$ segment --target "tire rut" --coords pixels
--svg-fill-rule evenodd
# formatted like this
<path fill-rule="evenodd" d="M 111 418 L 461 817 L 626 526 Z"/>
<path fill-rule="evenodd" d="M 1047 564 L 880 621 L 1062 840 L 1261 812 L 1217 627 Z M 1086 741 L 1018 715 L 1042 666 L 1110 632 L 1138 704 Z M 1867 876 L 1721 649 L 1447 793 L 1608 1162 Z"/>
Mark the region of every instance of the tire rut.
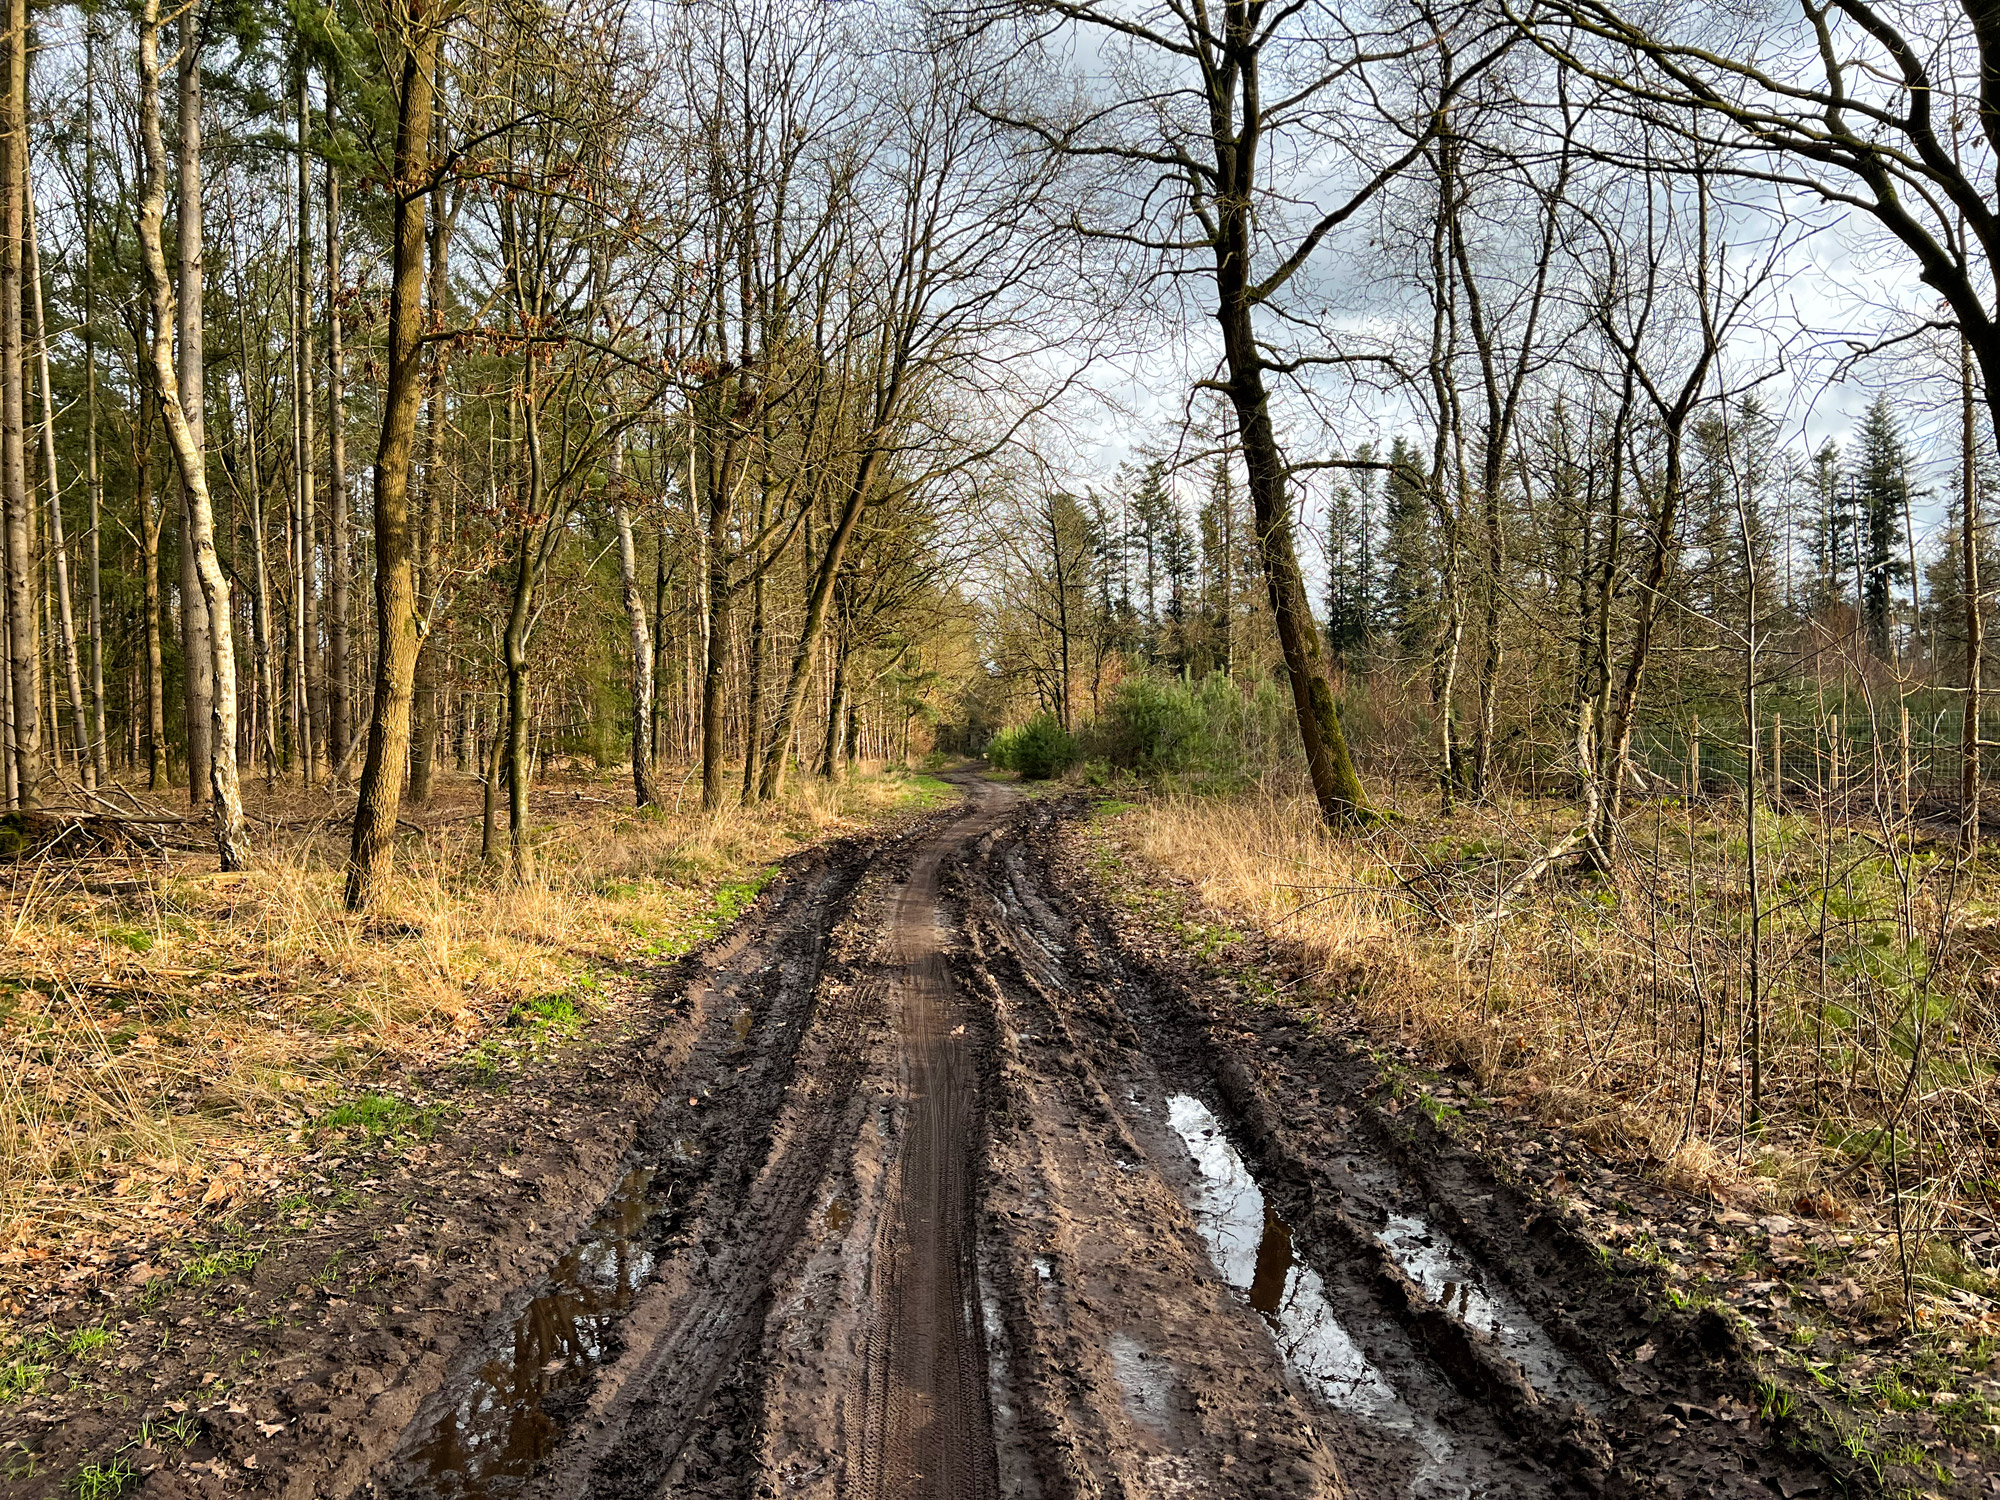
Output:
<path fill-rule="evenodd" d="M 1363 1104 L 1360 1075 L 1308 1037 L 1287 1051 L 1260 1045 L 1265 1019 L 1235 1010 L 1129 944 L 1063 843 L 1070 809 L 963 776 L 968 801 L 892 841 L 833 862 L 740 925 L 689 1000 L 694 1029 L 679 1087 L 642 1130 L 632 1167 L 646 1200 L 637 1230 L 648 1259 L 618 1261 L 629 1294 L 588 1323 L 596 1351 L 525 1429 L 504 1428 L 521 1450 L 481 1478 L 464 1442 L 478 1412 L 521 1400 L 491 1372 L 521 1328 L 526 1292 L 406 1432 L 387 1491 L 399 1496 L 880 1497 L 1404 1496 L 1428 1497 L 1683 1493 L 1643 1448 L 1660 1393 L 1640 1396 L 1608 1345 L 1641 1314 L 1600 1302 L 1578 1322 L 1561 1292 L 1589 1248 L 1534 1229 L 1533 1211 L 1460 1159 L 1388 1132 Z M 1715 1494 L 1762 1492 L 1773 1466 L 1723 1439 L 1694 1466 Z"/>

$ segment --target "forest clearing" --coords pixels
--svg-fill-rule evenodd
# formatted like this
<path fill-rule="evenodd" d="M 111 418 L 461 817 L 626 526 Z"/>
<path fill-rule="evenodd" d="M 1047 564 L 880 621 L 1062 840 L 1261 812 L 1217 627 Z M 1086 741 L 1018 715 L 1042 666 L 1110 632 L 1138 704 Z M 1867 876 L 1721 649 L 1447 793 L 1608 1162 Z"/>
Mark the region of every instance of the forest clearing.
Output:
<path fill-rule="evenodd" d="M 2000 454 L 2000 32 L 1983 0 L 1224 0 L 324 0 L 0 0 L 0 1493 L 29 1497 L 1387 1497 L 2000 1495 L 2000 712 L 1985 693 Z"/>

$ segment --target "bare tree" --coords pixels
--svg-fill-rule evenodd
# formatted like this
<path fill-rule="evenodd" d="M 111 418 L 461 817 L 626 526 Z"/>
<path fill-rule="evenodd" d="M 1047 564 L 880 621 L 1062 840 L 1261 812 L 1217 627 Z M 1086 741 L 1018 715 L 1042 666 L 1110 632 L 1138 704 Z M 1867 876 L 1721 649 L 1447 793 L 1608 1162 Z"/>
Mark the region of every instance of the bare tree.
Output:
<path fill-rule="evenodd" d="M 1230 0 L 1218 8 L 1157 5 L 1133 9 L 1098 0 L 1016 0 L 979 18 L 1018 17 L 1045 35 L 1080 26 L 1094 33 L 1122 86 L 1113 97 L 1087 97 L 1070 111 L 1032 110 L 1003 97 L 988 106 L 1059 152 L 1098 161 L 1125 175 L 1095 208 L 1111 222 L 1093 231 L 1147 252 L 1162 276 L 1184 277 L 1192 256 L 1206 257 L 1212 294 L 1207 303 L 1222 344 L 1221 371 L 1202 384 L 1225 395 L 1236 417 L 1268 594 L 1314 791 L 1324 820 L 1336 825 L 1371 815 L 1334 703 L 1292 533 L 1291 468 L 1274 419 L 1270 383 L 1329 360 L 1314 353 L 1288 357 L 1275 352 L 1268 329 L 1284 315 L 1283 297 L 1323 244 L 1423 154 L 1441 125 L 1451 98 L 1415 87 L 1392 107 L 1378 94 L 1393 60 L 1456 50 L 1452 23 L 1430 14 L 1364 37 L 1332 5 Z M 1388 148 L 1371 155 L 1356 148 L 1355 121 L 1379 110 L 1413 122 Z M 1474 32 L 1471 57 L 1440 69 L 1456 88 L 1482 70 L 1497 45 Z M 1312 161 L 1313 186 L 1272 180 L 1272 162 L 1287 149 Z M 1330 192 L 1330 158 L 1353 151 L 1355 181 Z M 1292 188 L 1308 198 L 1303 219 L 1291 210 Z"/>

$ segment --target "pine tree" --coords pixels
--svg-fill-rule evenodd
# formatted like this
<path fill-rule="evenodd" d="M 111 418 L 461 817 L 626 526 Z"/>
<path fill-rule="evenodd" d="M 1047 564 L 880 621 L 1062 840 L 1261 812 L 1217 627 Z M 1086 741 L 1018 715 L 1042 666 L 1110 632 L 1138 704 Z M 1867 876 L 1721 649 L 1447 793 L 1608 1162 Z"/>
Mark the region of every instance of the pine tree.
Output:
<path fill-rule="evenodd" d="M 1385 510 L 1382 555 L 1385 572 L 1382 607 L 1382 626 L 1400 651 L 1417 652 L 1429 644 L 1437 602 L 1436 549 L 1430 526 L 1428 470 L 1418 450 L 1400 435 L 1392 446 L 1389 477 L 1385 489 Z"/>
<path fill-rule="evenodd" d="M 1362 467 L 1336 485 L 1329 503 L 1327 544 L 1328 574 L 1326 605 L 1326 632 L 1330 651 L 1343 665 L 1365 648 L 1374 624 L 1374 508 L 1375 470 Z M 1357 462 L 1364 465 L 1374 462 L 1374 445 L 1365 443 L 1356 453 Z"/>
<path fill-rule="evenodd" d="M 1847 597 L 1857 573 L 1856 531 L 1851 513 L 1853 496 L 1840 446 L 1828 438 L 1812 456 L 1808 475 L 1814 515 L 1812 542 L 1813 584 L 1809 607 L 1816 615 Z"/>
<path fill-rule="evenodd" d="M 1899 426 L 1886 395 L 1873 402 L 1865 415 L 1860 438 L 1860 453 L 1854 477 L 1854 510 L 1860 533 L 1863 578 L 1862 609 L 1871 645 L 1878 655 L 1888 656 L 1890 647 L 1891 598 L 1894 584 L 1909 577 L 1903 551 L 1909 502 L 1908 457 Z"/>

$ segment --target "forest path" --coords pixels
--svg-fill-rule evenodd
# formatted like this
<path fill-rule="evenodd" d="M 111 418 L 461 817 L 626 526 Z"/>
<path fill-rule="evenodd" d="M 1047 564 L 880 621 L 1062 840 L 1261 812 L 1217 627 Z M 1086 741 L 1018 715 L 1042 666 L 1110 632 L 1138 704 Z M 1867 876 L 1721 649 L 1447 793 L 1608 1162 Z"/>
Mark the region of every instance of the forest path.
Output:
<path fill-rule="evenodd" d="M 1671 1336 L 1606 1281 L 1588 1246 L 1565 1238 L 1476 1164 L 1416 1143 L 1366 1106 L 1366 1067 L 1283 1008 L 1202 990 L 1097 904 L 1057 804 L 963 773 L 959 807 L 783 884 L 715 953 L 689 989 L 678 1081 L 640 1131 L 622 1187 L 546 1282 L 516 1298 L 411 1422 L 379 1487 L 403 1496 L 605 1496 L 1533 1496 L 1574 1493 L 1808 1494 L 1815 1481 L 1721 1420 L 1703 1382 L 1719 1357 L 1695 1322 Z M 1614 1350 L 1659 1341 L 1637 1376 Z M 1662 1422 L 1687 1439 L 1659 1447 Z"/>

